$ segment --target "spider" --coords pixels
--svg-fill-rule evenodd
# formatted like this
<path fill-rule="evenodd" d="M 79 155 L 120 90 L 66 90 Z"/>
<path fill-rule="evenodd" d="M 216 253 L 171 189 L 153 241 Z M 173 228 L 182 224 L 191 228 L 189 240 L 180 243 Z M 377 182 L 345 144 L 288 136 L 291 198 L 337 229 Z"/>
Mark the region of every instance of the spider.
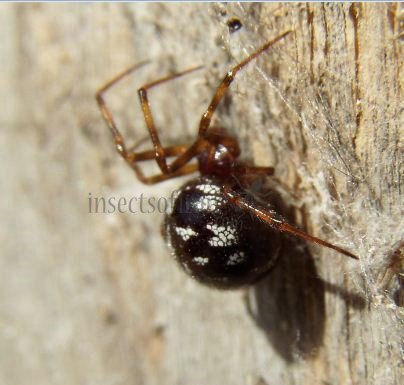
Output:
<path fill-rule="evenodd" d="M 272 175 L 275 170 L 271 167 L 257 167 L 248 165 L 238 160 L 240 150 L 237 139 L 226 134 L 224 129 L 211 126 L 212 117 L 238 72 L 268 49 L 291 33 L 286 31 L 264 45 L 228 71 L 220 83 L 200 121 L 197 138 L 190 144 L 182 144 L 166 147 L 162 146 L 154 123 L 147 92 L 152 88 L 200 69 L 202 65 L 156 80 L 141 87 L 138 91 L 141 106 L 153 146 L 151 150 L 137 152 L 135 147 L 127 148 L 125 141 L 115 123 L 111 112 L 104 99 L 104 93 L 120 80 L 148 62 L 141 62 L 120 73 L 98 90 L 96 97 L 99 109 L 112 134 L 117 151 L 134 171 L 138 179 L 145 184 L 154 184 L 165 180 L 199 171 L 199 177 L 186 183 L 181 189 L 173 204 L 172 211 L 166 215 L 163 225 L 163 234 L 175 258 L 186 272 L 200 282 L 218 288 L 236 288 L 253 283 L 268 272 L 274 265 L 279 255 L 281 244 L 280 233 L 284 232 L 335 250 L 349 257 L 358 259 L 354 254 L 328 242 L 313 236 L 291 225 L 277 213 L 276 201 L 261 203 L 251 195 L 245 194 L 241 185 L 252 178 Z M 155 160 L 161 173 L 146 177 L 139 167 L 139 162 Z M 173 156 L 173 162 L 166 161 Z"/>

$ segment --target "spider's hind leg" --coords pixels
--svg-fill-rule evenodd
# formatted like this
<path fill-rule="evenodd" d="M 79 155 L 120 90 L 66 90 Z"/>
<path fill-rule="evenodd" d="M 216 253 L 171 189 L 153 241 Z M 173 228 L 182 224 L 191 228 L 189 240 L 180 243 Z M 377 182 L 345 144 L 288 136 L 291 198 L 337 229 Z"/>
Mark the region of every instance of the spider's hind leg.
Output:
<path fill-rule="evenodd" d="M 233 204 L 250 212 L 272 227 L 282 232 L 288 233 L 307 241 L 313 242 L 325 247 L 335 250 L 344 255 L 355 259 L 359 259 L 356 255 L 336 245 L 330 243 L 324 240 L 311 235 L 291 225 L 281 218 L 278 217 L 264 207 L 260 206 L 257 201 L 255 205 L 235 191 L 232 190 L 231 186 L 225 185 L 222 190 L 227 199 Z"/>

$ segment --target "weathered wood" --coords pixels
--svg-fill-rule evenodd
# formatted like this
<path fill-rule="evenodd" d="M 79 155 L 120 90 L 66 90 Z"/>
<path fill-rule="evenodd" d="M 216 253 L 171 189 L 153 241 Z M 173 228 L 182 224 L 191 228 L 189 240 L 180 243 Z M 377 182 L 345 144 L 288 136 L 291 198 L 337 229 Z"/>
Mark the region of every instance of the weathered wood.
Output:
<path fill-rule="evenodd" d="M 0 384 L 254 384 L 401 384 L 402 311 L 396 304 L 398 281 L 395 272 L 386 270 L 390 257 L 402 238 L 401 202 L 402 146 L 400 103 L 402 84 L 402 18 L 398 4 L 140 4 L 2 4 L 0 14 L 2 71 L 0 75 L 2 168 L 1 239 Z M 258 165 L 275 165 L 277 175 L 271 183 L 293 207 L 295 220 L 312 233 L 354 251 L 362 259 L 358 262 L 309 244 L 307 249 L 289 240 L 280 263 L 267 279 L 245 292 L 221 292 L 199 286 L 176 267 L 159 233 L 161 213 L 89 213 L 89 197 L 137 197 L 134 208 L 140 211 L 140 197 L 143 193 L 145 211 L 149 197 L 168 197 L 181 181 L 149 187 L 140 184 L 114 151 L 110 136 L 95 104 L 94 91 L 117 72 L 138 61 L 150 59 L 153 63 L 110 92 L 108 99 L 129 142 L 146 136 L 135 88 L 158 77 L 203 63 L 207 70 L 153 90 L 149 96 L 164 143 L 192 140 L 200 117 L 221 77 L 229 68 L 271 38 L 290 28 L 294 32 L 239 75 L 217 115 L 217 121 L 239 137 L 245 156 Z M 230 35 L 225 22 L 231 17 L 239 17 L 244 27 Z"/>

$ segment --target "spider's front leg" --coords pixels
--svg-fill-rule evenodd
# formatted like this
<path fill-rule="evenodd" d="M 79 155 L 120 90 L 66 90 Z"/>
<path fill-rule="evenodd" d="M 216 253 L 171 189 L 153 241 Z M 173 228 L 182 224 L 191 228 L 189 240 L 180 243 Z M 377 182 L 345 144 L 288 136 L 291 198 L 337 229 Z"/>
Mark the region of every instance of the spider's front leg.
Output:
<path fill-rule="evenodd" d="M 287 31 L 268 42 L 250 55 L 240 63 L 235 66 L 227 73 L 222 81 L 219 85 L 206 111 L 203 115 L 200 122 L 199 129 L 199 137 L 201 137 L 205 134 L 209 127 L 212 119 L 212 117 L 218 106 L 224 96 L 235 78 L 236 74 L 242 69 L 249 63 L 260 55 L 273 45 L 288 35 L 291 31 Z"/>
<path fill-rule="evenodd" d="M 210 126 L 214 112 L 215 112 L 219 104 L 228 90 L 237 73 L 253 60 L 273 45 L 293 31 L 287 31 L 268 42 L 250 55 L 240 63 L 235 66 L 229 71 L 227 73 L 219 85 L 205 113 L 203 114 L 199 125 L 198 138 L 194 144 L 183 154 L 174 161 L 171 166 L 173 170 L 179 169 L 183 165 L 193 156 L 198 145 L 203 139 Z"/>

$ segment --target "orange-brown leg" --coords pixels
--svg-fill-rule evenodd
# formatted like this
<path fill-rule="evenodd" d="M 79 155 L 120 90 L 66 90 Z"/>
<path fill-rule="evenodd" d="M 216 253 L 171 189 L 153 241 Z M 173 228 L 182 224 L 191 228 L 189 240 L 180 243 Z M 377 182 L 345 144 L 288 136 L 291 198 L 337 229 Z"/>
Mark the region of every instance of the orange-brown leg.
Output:
<path fill-rule="evenodd" d="M 337 251 L 347 256 L 355 259 L 359 259 L 357 256 L 340 247 L 309 234 L 291 225 L 278 217 L 274 217 L 274 214 L 263 208 L 254 206 L 247 200 L 239 194 L 233 191 L 231 187 L 225 186 L 223 189 L 223 194 L 234 204 L 250 212 L 262 220 L 280 231 L 288 233 L 300 238 L 310 241 Z"/>
<path fill-rule="evenodd" d="M 144 183 L 147 184 L 158 183 L 156 182 L 164 180 L 180 175 L 182 175 L 196 171 L 197 171 L 197 167 L 188 168 L 187 169 L 185 165 L 180 171 L 182 172 L 180 174 L 173 172 L 166 174 L 160 174 L 149 177 L 146 177 L 143 172 L 138 165 L 138 162 L 151 160 L 155 159 L 155 150 L 149 150 L 141 152 L 135 152 L 137 145 L 135 145 L 128 154 L 126 159 L 131 168 L 135 171 L 137 178 Z M 177 145 L 163 148 L 166 157 L 170 157 L 177 156 L 182 153 L 187 149 L 188 145 Z"/>
<path fill-rule="evenodd" d="M 256 58 L 270 47 L 289 34 L 292 31 L 286 31 L 272 40 L 268 42 L 237 65 L 235 66 L 227 73 L 222 81 L 219 85 L 206 111 L 203 115 L 200 122 L 198 136 L 202 137 L 208 129 L 210 125 L 212 117 L 217 108 L 217 107 L 233 81 L 237 73 L 249 63 Z"/>
<path fill-rule="evenodd" d="M 199 143 L 203 138 L 210 125 L 213 115 L 226 92 L 233 81 L 237 73 L 249 63 L 266 50 L 280 40 L 287 36 L 287 35 L 293 31 L 287 31 L 268 42 L 263 46 L 249 56 L 243 61 L 231 69 L 225 76 L 219 85 L 205 113 L 203 114 L 199 125 L 198 138 L 194 144 L 182 155 L 177 158 L 171 165 L 171 169 L 175 170 L 182 167 L 186 163 L 193 157 L 197 149 Z"/>
<path fill-rule="evenodd" d="M 196 164 L 188 164 L 176 171 L 168 174 L 159 174 L 147 177 L 141 176 L 138 173 L 137 176 L 142 183 L 147 184 L 153 184 L 157 183 L 173 178 L 189 174 L 198 171 L 198 164 L 194 163 Z M 134 168 L 134 169 L 136 173 L 136 169 Z"/>
<path fill-rule="evenodd" d="M 243 164 L 238 164 L 234 166 L 233 171 L 234 177 L 237 178 L 238 182 L 241 187 L 250 188 L 252 187 L 254 182 L 257 181 L 257 177 L 263 177 L 272 176 L 274 173 L 274 168 L 272 167 L 247 166 Z"/>
<path fill-rule="evenodd" d="M 231 186 L 225 186 L 222 191 L 227 198 L 235 205 L 249 211 L 266 223 L 282 232 L 286 232 L 298 237 L 321 245 L 339 252 L 347 256 L 358 260 L 359 258 L 350 252 L 340 247 L 313 236 L 289 224 L 279 217 L 276 217 L 268 210 L 259 206 L 258 204 L 254 205 L 247 199 L 232 190 Z"/>
<path fill-rule="evenodd" d="M 102 87 L 97 91 L 96 96 L 96 100 L 99 108 L 103 117 L 111 131 L 115 144 L 117 150 L 120 155 L 127 161 L 127 152 L 124 139 L 122 135 L 118 129 L 112 114 L 105 101 L 104 96 L 105 92 L 111 88 L 111 87 L 137 69 L 143 66 L 149 62 L 141 62 L 130 67 L 110 80 Z"/>
<path fill-rule="evenodd" d="M 138 91 L 138 93 L 146 124 L 148 128 L 152 142 L 154 146 L 155 159 L 163 174 L 171 174 L 171 166 L 167 165 L 166 156 L 167 156 L 159 138 L 154 122 L 147 94 L 147 91 L 156 86 L 169 81 L 180 77 L 202 68 L 204 66 L 198 66 L 170 76 L 168 76 L 142 86 Z M 179 170 L 178 166 L 176 169 L 172 171 Z M 186 163 L 184 161 L 183 165 Z"/>
<path fill-rule="evenodd" d="M 168 168 L 166 162 L 166 157 L 177 156 L 184 153 L 188 146 L 186 145 L 180 145 L 163 148 L 159 140 L 152 117 L 149 103 L 147 97 L 147 90 L 160 84 L 179 77 L 203 67 L 198 67 L 170 76 L 161 79 L 143 86 L 139 91 L 139 95 L 147 126 L 154 146 L 154 150 L 139 152 L 134 152 L 138 144 L 129 149 L 126 148 L 125 141 L 114 120 L 113 116 L 104 99 L 104 93 L 114 85 L 135 70 L 149 62 L 142 62 L 127 69 L 113 78 L 100 88 L 96 94 L 96 100 L 103 117 L 112 133 L 117 151 L 127 162 L 135 172 L 139 180 L 147 184 L 155 183 L 180 175 L 184 175 L 196 171 L 198 166 L 192 165 L 188 167 L 183 167 L 172 172 Z M 163 174 L 146 177 L 137 165 L 138 162 L 152 159 L 156 160 Z"/>
<path fill-rule="evenodd" d="M 272 167 L 247 166 L 246 165 L 239 164 L 234 167 L 234 173 L 237 175 L 242 176 L 246 175 L 247 176 L 251 175 L 254 176 L 270 176 L 274 174 L 274 168 Z"/>

